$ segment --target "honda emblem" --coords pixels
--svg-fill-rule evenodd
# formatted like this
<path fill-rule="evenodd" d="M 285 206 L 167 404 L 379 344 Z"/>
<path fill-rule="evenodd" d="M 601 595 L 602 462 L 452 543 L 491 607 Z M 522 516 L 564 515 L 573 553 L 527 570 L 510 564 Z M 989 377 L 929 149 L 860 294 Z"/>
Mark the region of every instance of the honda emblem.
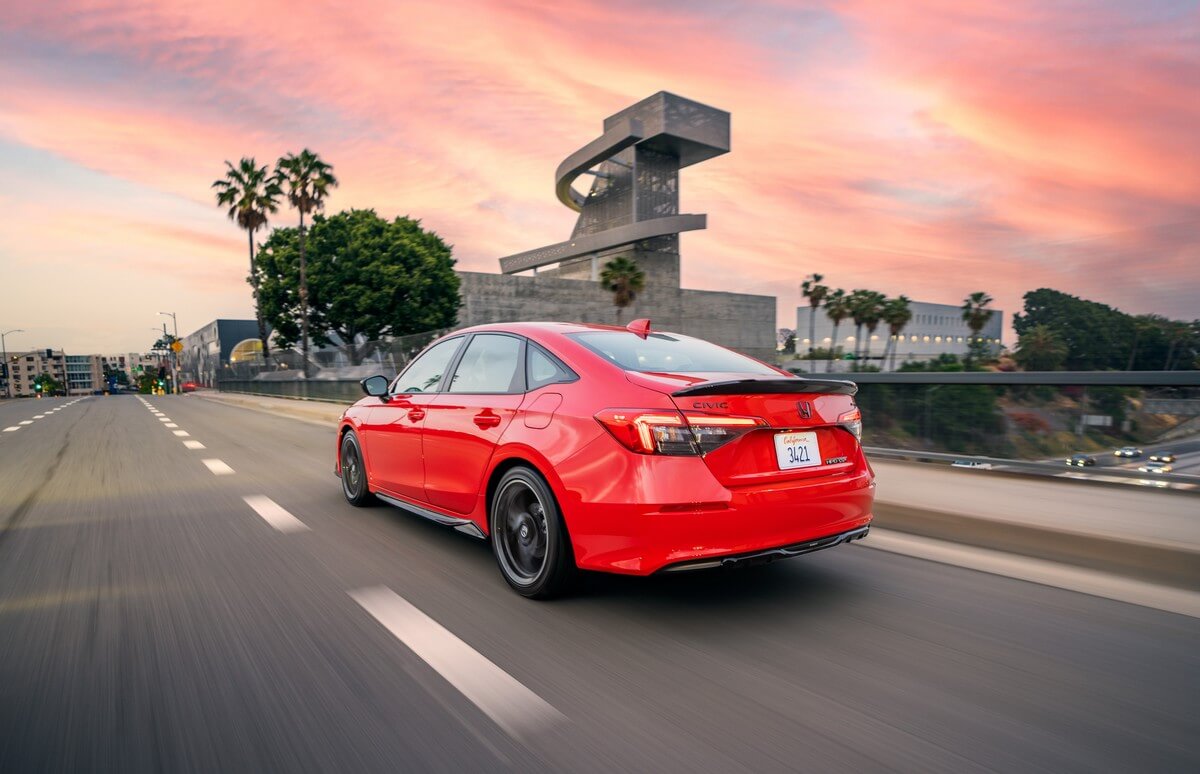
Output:
<path fill-rule="evenodd" d="M 797 405 L 800 417 L 804 419 L 810 419 L 812 415 L 812 409 L 810 401 L 799 401 Z"/>

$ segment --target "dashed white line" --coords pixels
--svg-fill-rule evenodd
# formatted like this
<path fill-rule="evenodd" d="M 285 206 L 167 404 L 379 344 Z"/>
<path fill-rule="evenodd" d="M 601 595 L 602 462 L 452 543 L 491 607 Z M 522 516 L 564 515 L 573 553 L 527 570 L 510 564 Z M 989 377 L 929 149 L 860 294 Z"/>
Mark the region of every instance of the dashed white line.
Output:
<path fill-rule="evenodd" d="M 17 423 L 20 425 L 30 425 L 33 423 L 32 420 L 24 420 Z"/>
<path fill-rule="evenodd" d="M 509 734 L 520 739 L 551 725 L 564 721 L 565 717 L 544 700 L 413 605 L 385 586 L 376 586 L 350 592 L 350 596 L 381 624 Z"/>
<path fill-rule="evenodd" d="M 9 426 L 11 427 L 4 428 L 3 432 L 11 432 L 19 430 L 21 428 L 18 426 Z"/>
<path fill-rule="evenodd" d="M 45 417 L 45 414 L 34 415 L 33 419 L 40 419 Z"/>
<path fill-rule="evenodd" d="M 278 530 L 285 533 L 303 531 L 309 531 L 308 527 L 302 522 L 268 497 L 260 495 L 244 496 L 244 501 L 269 524 Z"/>
<path fill-rule="evenodd" d="M 169 422 L 165 424 L 164 423 L 164 427 L 169 428 L 176 428 L 178 427 L 177 423 Z"/>
<path fill-rule="evenodd" d="M 173 430 L 173 435 L 180 437 L 186 437 L 190 435 L 187 431 L 181 430 Z"/>
<path fill-rule="evenodd" d="M 214 475 L 229 475 L 235 472 L 231 467 L 219 459 L 203 459 L 202 462 Z"/>
<path fill-rule="evenodd" d="M 170 422 L 170 418 L 164 416 L 160 416 L 159 419 L 160 422 Z"/>
<path fill-rule="evenodd" d="M 207 448 L 201 442 L 194 440 L 184 440 L 183 443 L 185 447 L 191 450 L 195 450 Z"/>

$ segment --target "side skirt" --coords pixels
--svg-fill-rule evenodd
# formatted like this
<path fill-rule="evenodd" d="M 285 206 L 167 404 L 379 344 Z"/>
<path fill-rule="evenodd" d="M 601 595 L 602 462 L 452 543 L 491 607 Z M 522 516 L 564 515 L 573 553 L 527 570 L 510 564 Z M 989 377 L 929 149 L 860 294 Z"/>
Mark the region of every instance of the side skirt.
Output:
<path fill-rule="evenodd" d="M 372 493 L 379 499 L 389 504 L 413 513 L 424 518 L 439 524 L 452 527 L 458 531 L 479 539 L 487 539 L 476 523 L 468 519 L 448 516 L 409 502 L 378 492 Z"/>

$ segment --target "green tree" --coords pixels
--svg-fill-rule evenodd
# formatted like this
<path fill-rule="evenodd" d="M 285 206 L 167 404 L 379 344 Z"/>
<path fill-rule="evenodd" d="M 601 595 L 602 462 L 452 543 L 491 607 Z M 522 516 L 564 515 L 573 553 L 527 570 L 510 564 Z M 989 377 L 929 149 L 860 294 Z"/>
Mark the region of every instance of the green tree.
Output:
<path fill-rule="evenodd" d="M 867 332 L 862 345 L 862 351 L 865 359 L 870 360 L 871 339 L 882 320 L 887 299 L 884 294 L 874 291 L 865 291 L 861 301 L 863 308 L 861 313 L 864 326 Z"/>
<path fill-rule="evenodd" d="M 842 288 L 829 292 L 825 303 L 826 315 L 832 322 L 831 343 L 829 350 L 829 359 L 827 363 L 827 372 L 832 371 L 832 360 L 838 356 L 838 329 L 842 321 L 851 316 L 851 307 L 849 297 Z"/>
<path fill-rule="evenodd" d="M 990 349 L 979 341 L 980 333 L 994 315 L 994 310 L 987 308 L 994 300 L 987 293 L 980 291 L 972 293 L 965 298 L 961 308 L 962 318 L 967 324 L 971 332 L 971 340 L 968 350 L 967 363 L 972 363 Z"/>
<path fill-rule="evenodd" d="M 423 230 L 419 221 L 402 216 L 388 222 L 372 210 L 350 210 L 331 216 L 315 215 L 306 243 L 307 294 L 300 294 L 301 240 L 298 228 L 277 228 L 264 243 L 255 261 L 262 294 L 264 311 L 280 342 L 288 346 L 304 336 L 305 319 L 309 322 L 311 340 L 321 346 L 332 344 L 331 333 L 339 337 L 350 361 L 357 365 L 363 357 L 355 338 L 360 335 L 369 341 L 386 336 L 398 337 L 455 325 L 460 301 L 459 284 L 450 248 L 435 232 Z"/>
<path fill-rule="evenodd" d="M 613 294 L 613 303 L 616 310 L 616 319 L 619 324 L 622 310 L 634 302 L 638 293 L 644 289 L 645 281 L 645 273 L 640 269 L 635 261 L 625 256 L 618 256 L 605 264 L 600 275 L 600 283 L 605 290 Z"/>
<path fill-rule="evenodd" d="M 301 314 L 301 341 L 304 375 L 309 376 L 309 310 L 306 244 L 305 216 L 323 208 L 330 190 L 338 185 L 331 166 L 323 161 L 316 154 L 305 148 L 298 154 L 289 154 L 276 161 L 276 178 L 285 191 L 289 202 L 299 213 L 299 307 Z"/>
<path fill-rule="evenodd" d="M 226 175 L 212 184 L 211 188 L 217 189 L 216 198 L 218 205 L 228 206 L 228 217 L 248 233 L 250 270 L 247 280 L 254 292 L 259 337 L 262 344 L 264 358 L 269 358 L 269 347 L 266 327 L 261 307 L 257 277 L 254 269 L 255 245 L 255 232 L 267 225 L 269 215 L 276 213 L 281 192 L 277 176 L 269 173 L 267 166 L 259 166 L 253 157 L 243 157 L 237 166 L 226 160 Z"/>
<path fill-rule="evenodd" d="M 914 315 L 910 307 L 911 301 L 905 294 L 885 301 L 882 315 L 882 319 L 889 327 L 889 338 L 885 346 L 884 357 L 885 361 L 890 351 L 891 357 L 891 368 L 895 370 L 895 357 L 900 335 Z"/>
<path fill-rule="evenodd" d="M 50 395 L 63 390 L 63 384 L 49 373 L 44 372 L 36 377 L 33 382 L 35 390 L 35 394 Z"/>
<path fill-rule="evenodd" d="M 1019 337 L 1038 325 L 1044 325 L 1056 333 L 1066 345 L 1068 353 L 1063 364 L 1066 370 L 1095 370 L 1120 369 L 1128 366 L 1131 354 L 1136 355 L 1133 369 L 1160 368 L 1166 351 L 1166 340 L 1161 331 L 1166 318 L 1144 318 L 1148 326 L 1140 337 L 1136 331 L 1134 319 L 1106 305 L 1086 300 L 1048 288 L 1041 288 L 1024 294 L 1024 314 L 1013 315 L 1013 326 Z M 1134 338 L 1138 338 L 1137 352 L 1134 343 Z"/>
<path fill-rule="evenodd" d="M 1051 371 L 1060 369 L 1068 353 L 1067 345 L 1053 329 L 1044 324 L 1032 327 L 1019 337 L 1014 359 L 1026 371 Z"/>
<path fill-rule="evenodd" d="M 808 354 L 811 359 L 815 343 L 814 339 L 815 333 L 815 319 L 817 310 L 830 292 L 830 288 L 822 284 L 823 275 L 814 272 L 802 282 L 801 287 L 802 296 L 808 299 L 811 309 L 809 323 Z"/>

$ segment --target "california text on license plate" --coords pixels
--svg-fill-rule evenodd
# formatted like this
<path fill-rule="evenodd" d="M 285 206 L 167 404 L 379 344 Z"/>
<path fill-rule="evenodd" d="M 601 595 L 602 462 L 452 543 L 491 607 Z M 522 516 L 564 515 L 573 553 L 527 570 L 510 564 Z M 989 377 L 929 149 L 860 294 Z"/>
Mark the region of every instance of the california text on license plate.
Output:
<path fill-rule="evenodd" d="M 778 466 L 781 470 L 795 469 L 821 465 L 820 453 L 816 432 L 808 431 L 804 432 L 794 432 L 778 433 L 774 437 Z"/>

